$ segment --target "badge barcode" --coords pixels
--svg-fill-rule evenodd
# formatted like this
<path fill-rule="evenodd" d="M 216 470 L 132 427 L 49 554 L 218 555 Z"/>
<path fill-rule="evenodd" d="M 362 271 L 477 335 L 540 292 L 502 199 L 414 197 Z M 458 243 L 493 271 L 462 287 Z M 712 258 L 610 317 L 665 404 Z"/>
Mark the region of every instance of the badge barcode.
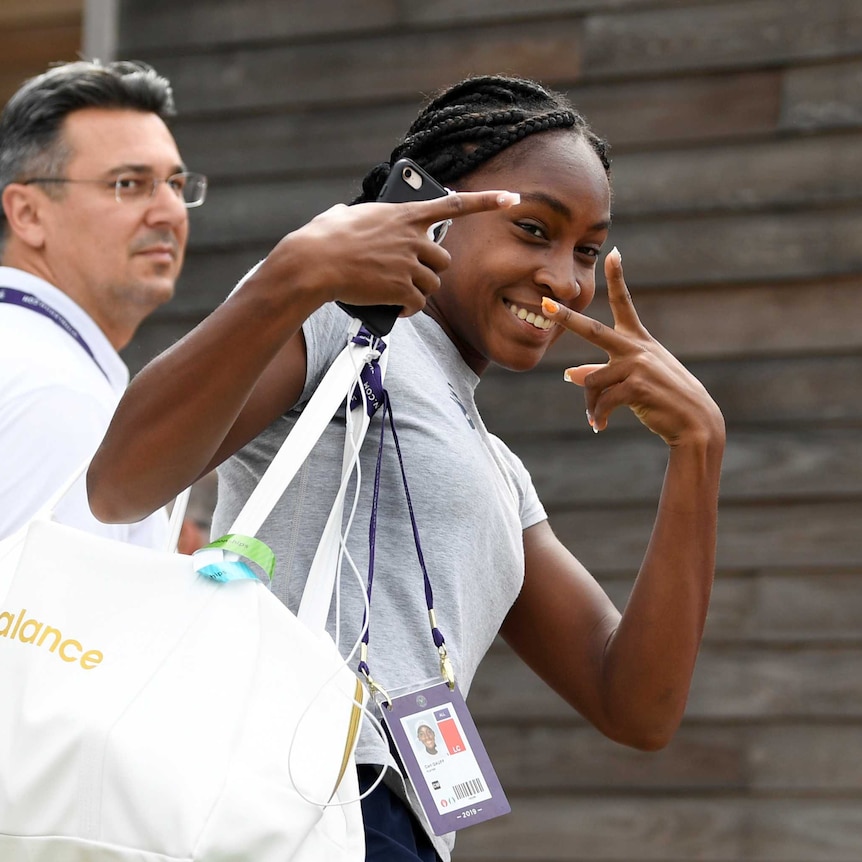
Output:
<path fill-rule="evenodd" d="M 485 790 L 482 780 L 479 778 L 475 778 L 453 786 L 453 788 L 456 799 L 460 800 L 470 796 L 473 796 L 484 792 Z"/>

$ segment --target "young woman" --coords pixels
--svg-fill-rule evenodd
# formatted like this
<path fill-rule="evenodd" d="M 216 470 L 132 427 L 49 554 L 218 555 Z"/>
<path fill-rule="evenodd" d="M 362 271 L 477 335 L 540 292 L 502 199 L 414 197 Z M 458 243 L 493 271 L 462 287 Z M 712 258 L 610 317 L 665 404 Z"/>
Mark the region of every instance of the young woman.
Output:
<path fill-rule="evenodd" d="M 332 208 L 283 239 L 258 268 L 207 320 L 135 377 L 89 473 L 91 508 L 104 521 L 129 521 L 145 516 L 216 465 L 222 465 L 214 534 L 231 522 L 345 340 L 352 320 L 333 301 L 405 307 L 388 340 L 390 356 L 386 378 L 441 632 L 465 694 L 481 659 L 498 632 L 539 675 L 603 733 L 624 744 L 652 750 L 667 744 L 682 718 L 706 614 L 713 575 L 719 474 L 724 442 L 723 416 L 705 390 L 641 325 L 624 281 L 619 251 L 607 253 L 604 268 L 615 325 L 609 328 L 581 314 L 594 297 L 596 267 L 611 224 L 611 196 L 606 148 L 566 100 L 531 81 L 491 76 L 466 79 L 426 105 L 390 160 L 369 172 L 356 206 Z M 627 406 L 668 445 L 668 464 L 653 532 L 626 608 L 621 615 L 581 563 L 555 538 L 524 465 L 483 424 L 472 396 L 482 374 L 491 363 L 521 372 L 533 368 L 566 329 L 606 351 L 607 363 L 569 369 L 567 378 L 584 389 L 588 420 L 596 432 L 606 428 L 616 407 Z M 416 560 L 397 456 L 385 448 L 381 485 L 368 661 L 376 681 L 389 691 L 439 677 L 439 657 L 430 638 L 422 577 Z M 344 421 L 336 419 L 259 535 L 278 555 L 274 592 L 293 609 L 339 480 Z M 369 859 L 447 859 L 453 840 L 428 837 L 409 808 L 394 758 L 375 733 L 363 735 L 356 755 L 364 785 L 385 765 L 387 781 L 364 802 Z M 374 204 L 391 165 L 406 155 L 458 194 L 423 203 Z M 341 600 L 341 644 L 353 644 L 363 621 L 362 589 L 344 579 Z M 369 515 L 376 454 L 374 424 L 361 459 L 364 479 L 359 511 Z M 355 527 L 349 545 L 361 572 L 367 563 L 367 531 Z M 454 219 L 441 248 L 425 235 L 432 222 Z"/>

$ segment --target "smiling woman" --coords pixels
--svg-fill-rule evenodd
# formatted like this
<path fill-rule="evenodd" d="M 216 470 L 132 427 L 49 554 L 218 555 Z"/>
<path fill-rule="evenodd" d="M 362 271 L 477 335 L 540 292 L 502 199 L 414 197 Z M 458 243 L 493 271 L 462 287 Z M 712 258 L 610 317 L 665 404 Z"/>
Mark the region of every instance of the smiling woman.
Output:
<path fill-rule="evenodd" d="M 441 275 L 441 290 L 430 296 L 425 310 L 442 326 L 472 370 L 480 375 L 491 363 L 520 372 L 534 367 L 563 331 L 542 316 L 541 297 L 550 295 L 579 312 L 589 305 L 595 294 L 595 270 L 600 250 L 607 237 L 610 220 L 610 189 L 605 169 L 597 153 L 585 139 L 568 131 L 555 131 L 530 137 L 453 184 L 458 190 L 473 191 L 498 185 L 519 191 L 521 204 L 511 210 L 479 214 L 454 223 L 445 243 L 453 262 Z M 506 158 L 517 150 L 518 159 Z"/>
<path fill-rule="evenodd" d="M 415 691 L 440 674 L 440 657 L 428 631 L 428 611 L 421 573 L 404 553 L 416 540 L 404 503 L 401 466 L 409 481 L 411 505 L 435 597 L 434 630 L 443 632 L 458 684 L 466 694 L 480 661 L 498 633 L 552 687 L 608 737 L 648 750 L 667 744 L 682 717 L 707 610 L 714 562 L 718 480 L 724 441 L 722 414 L 704 389 L 641 325 L 625 284 L 619 252 L 607 254 L 604 265 L 615 326 L 607 327 L 582 315 L 595 295 L 596 266 L 611 225 L 607 148 L 568 102 L 535 82 L 491 75 L 465 80 L 429 102 L 388 160 L 369 171 L 354 207 L 336 206 L 287 236 L 206 321 L 137 375 L 90 470 L 91 505 L 106 520 L 135 520 L 219 464 L 220 496 L 214 520 L 216 533 L 234 519 L 333 360 L 355 331 L 354 321 L 335 303 L 399 305 L 403 310 L 389 337 L 386 386 L 397 423 L 401 455 L 384 447 L 378 489 L 366 480 L 358 492 L 358 510 L 366 519 L 376 506 L 375 585 L 367 661 L 382 688 Z M 627 606 L 621 615 L 586 569 L 554 536 L 528 473 L 516 455 L 487 431 L 474 401 L 475 389 L 490 363 L 521 371 L 535 367 L 553 341 L 572 332 L 607 352 L 606 364 L 569 372 L 583 387 L 590 422 L 598 431 L 617 407 L 626 406 L 669 444 L 667 470 L 655 526 Z M 298 488 L 288 490 L 259 535 L 277 554 L 274 592 L 294 610 L 340 478 L 344 422 L 336 418 L 307 462 Z M 384 781 L 364 803 L 369 860 L 449 858 L 454 836 L 433 834 L 394 754 L 377 734 L 365 731 L 356 750 L 362 785 L 384 769 Z M 455 193 L 435 200 L 396 204 L 375 203 L 394 162 L 408 156 Z M 339 643 L 354 644 L 364 623 L 364 590 L 345 580 L 340 591 Z M 347 547 L 360 572 L 369 565 L 368 536 L 361 529 L 348 536 Z M 442 246 L 427 237 L 430 224 L 453 219 Z M 376 451 L 361 455 L 362 476 L 375 476 Z"/>

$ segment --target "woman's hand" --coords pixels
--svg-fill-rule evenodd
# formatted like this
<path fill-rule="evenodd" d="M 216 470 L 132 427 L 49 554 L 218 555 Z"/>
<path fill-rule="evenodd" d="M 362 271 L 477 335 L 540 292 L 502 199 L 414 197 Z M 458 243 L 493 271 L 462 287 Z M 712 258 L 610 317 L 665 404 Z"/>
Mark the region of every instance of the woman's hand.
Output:
<path fill-rule="evenodd" d="M 431 200 L 405 203 L 365 203 L 352 206 L 337 205 L 318 215 L 307 224 L 284 237 L 269 255 L 255 275 L 256 280 L 269 278 L 316 296 L 320 302 L 335 300 L 356 305 L 397 305 L 403 307 L 402 317 L 422 310 L 428 296 L 440 287 L 439 275 L 450 263 L 449 253 L 429 238 L 427 229 L 437 222 L 513 205 L 519 201 L 518 195 L 498 191 L 462 192 Z"/>
<path fill-rule="evenodd" d="M 628 406 L 645 426 L 663 438 L 671 448 L 691 441 L 703 443 L 724 437 L 724 422 L 719 409 L 703 386 L 672 354 L 650 335 L 639 319 L 624 280 L 620 252 L 615 248 L 606 256 L 605 265 L 609 301 L 614 320 L 613 329 L 547 298 L 543 299 L 543 311 L 555 322 L 604 350 L 609 356 L 608 363 L 576 366 L 566 370 L 564 379 L 584 387 L 588 419 L 595 432 L 606 429 L 611 414 L 618 406 Z"/>

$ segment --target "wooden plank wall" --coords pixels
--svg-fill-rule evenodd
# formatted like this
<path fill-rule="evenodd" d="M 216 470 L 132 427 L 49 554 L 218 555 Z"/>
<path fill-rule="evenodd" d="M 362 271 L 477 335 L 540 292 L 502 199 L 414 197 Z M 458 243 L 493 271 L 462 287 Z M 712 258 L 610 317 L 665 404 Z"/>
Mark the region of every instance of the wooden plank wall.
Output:
<path fill-rule="evenodd" d="M 862 160 L 862 4 L 857 0 L 444 0 L 431 3 L 329 0 L 127 0 L 121 3 L 120 56 L 148 58 L 173 79 L 182 116 L 175 128 L 187 162 L 212 177 L 212 195 L 193 220 L 192 251 L 177 300 L 140 334 L 129 358 L 139 364 L 214 307 L 238 276 L 283 234 L 323 208 L 349 197 L 366 168 L 386 155 L 423 94 L 469 73 L 508 72 L 535 77 L 568 92 L 614 146 L 615 212 L 611 243 L 622 248 L 629 283 L 645 324 L 700 375 L 726 412 L 730 437 L 723 482 L 718 578 L 706 637 L 684 726 L 670 748 L 656 755 L 633 752 L 601 739 L 497 645 L 480 673 L 470 699 L 513 805 L 513 815 L 463 832 L 456 857 L 463 861 L 843 862 L 862 858 Z M 579 395 L 561 382 L 562 367 L 596 355 L 569 338 L 531 375 L 490 374 L 480 389 L 489 424 L 510 442 L 530 467 L 560 535 L 623 604 L 648 534 L 664 464 L 663 447 L 628 416 L 615 416 L 608 432 L 588 434 Z M 608 320 L 601 294 L 593 311 Z"/>
<path fill-rule="evenodd" d="M 51 62 L 77 60 L 82 44 L 82 21 L 84 0 L 3 0 L 0 4 L 0 105 L 4 104 L 25 79 L 44 71 Z"/>

